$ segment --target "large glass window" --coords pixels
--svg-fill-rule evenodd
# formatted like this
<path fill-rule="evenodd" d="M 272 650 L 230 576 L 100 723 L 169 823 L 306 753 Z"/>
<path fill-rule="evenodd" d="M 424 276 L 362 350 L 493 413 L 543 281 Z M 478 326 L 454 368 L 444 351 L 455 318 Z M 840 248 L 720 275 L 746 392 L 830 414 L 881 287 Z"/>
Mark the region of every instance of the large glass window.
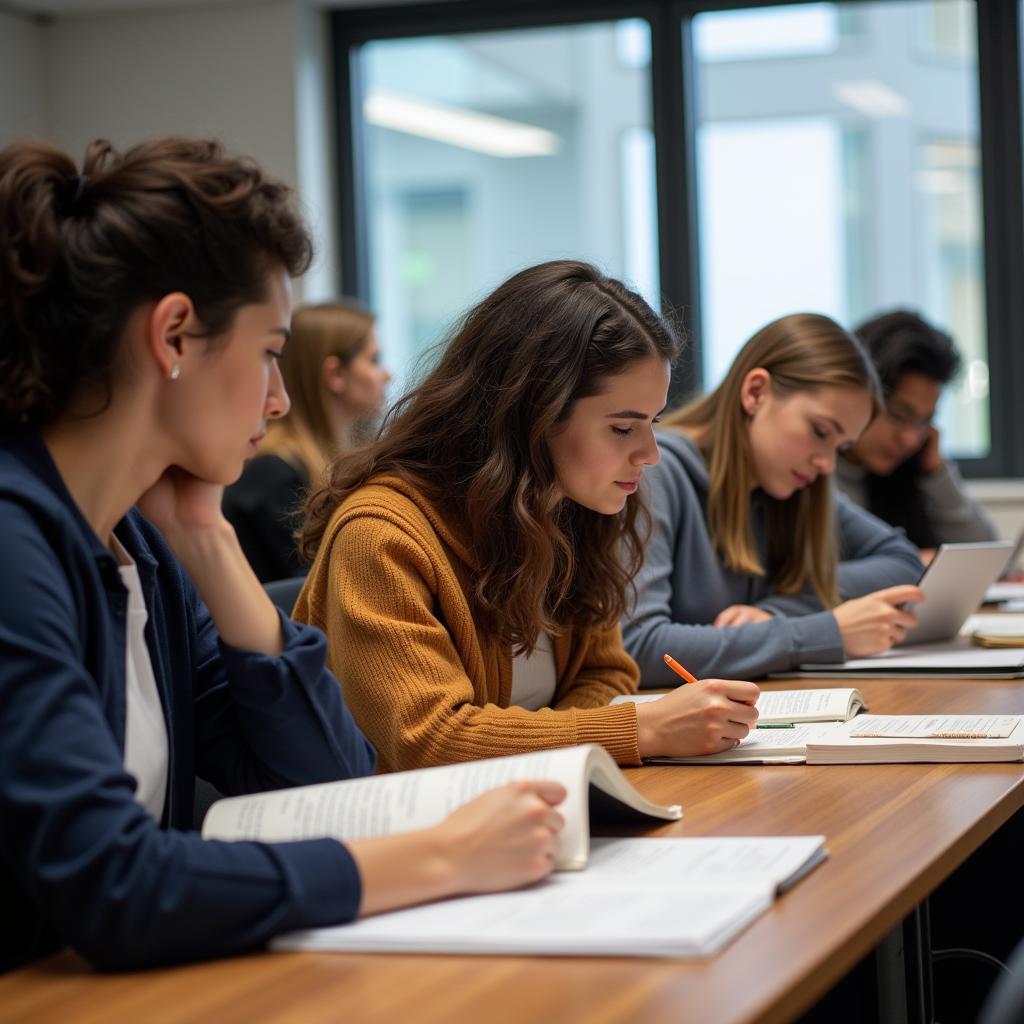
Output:
<path fill-rule="evenodd" d="M 825 312 L 850 327 L 874 313 L 898 307 L 915 309 L 953 334 L 964 357 L 964 372 L 939 409 L 945 448 L 955 455 L 985 456 L 989 448 L 988 384 L 979 159 L 976 33 L 971 0 L 877 0 L 858 4 L 826 3 L 703 13 L 695 17 L 693 34 L 698 71 L 697 188 L 705 386 L 716 384 L 742 341 L 769 319 L 798 309 Z"/>
<path fill-rule="evenodd" d="M 609 273 L 627 279 L 654 303 L 659 295 L 650 86 L 650 30 L 646 21 L 628 20 L 575 26 L 370 42 L 357 52 L 363 108 L 370 301 L 377 312 L 388 364 L 402 374 L 422 351 L 442 336 L 452 318 L 518 268 L 547 259 L 571 256 L 593 261 Z"/>

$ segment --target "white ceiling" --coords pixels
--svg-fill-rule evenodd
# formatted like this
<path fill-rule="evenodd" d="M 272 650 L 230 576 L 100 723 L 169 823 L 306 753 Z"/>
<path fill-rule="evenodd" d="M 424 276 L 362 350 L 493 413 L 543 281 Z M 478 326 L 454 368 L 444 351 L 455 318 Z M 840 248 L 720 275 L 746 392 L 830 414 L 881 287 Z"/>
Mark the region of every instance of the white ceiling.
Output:
<path fill-rule="evenodd" d="M 146 8 L 172 8 L 200 4 L 209 0 L 5 0 L 0 6 L 10 10 L 41 15 L 57 15 Z M 240 0 L 217 0 L 217 3 L 240 2 Z"/>
<path fill-rule="evenodd" d="M 150 9 L 170 9 L 214 3 L 218 5 L 253 2 L 253 0 L 0 0 L 0 11 L 4 10 L 34 15 L 62 15 L 96 13 L 104 11 Z M 313 7 L 369 7 L 401 2 L 403 0 L 305 0 L 306 4 Z M 270 3 L 286 3 L 290 0 L 264 0 Z"/>

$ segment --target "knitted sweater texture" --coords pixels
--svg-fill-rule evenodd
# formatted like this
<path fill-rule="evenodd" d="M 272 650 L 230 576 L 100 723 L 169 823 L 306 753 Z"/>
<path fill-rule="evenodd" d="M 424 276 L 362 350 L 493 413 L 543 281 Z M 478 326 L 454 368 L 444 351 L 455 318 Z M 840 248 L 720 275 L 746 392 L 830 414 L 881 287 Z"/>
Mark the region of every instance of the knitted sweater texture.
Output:
<path fill-rule="evenodd" d="M 430 501 L 410 481 L 390 475 L 378 477 L 349 495 L 333 515 L 293 614 L 296 619 L 318 626 L 328 636 L 328 663 L 342 685 L 346 702 L 358 724 L 378 750 L 378 771 L 394 771 L 590 742 L 601 743 L 620 764 L 640 763 L 635 704 L 607 706 L 612 697 L 637 690 L 639 672 L 623 648 L 620 628 L 572 628 L 554 640 L 553 651 L 558 682 L 551 707 L 535 711 L 509 706 L 512 681 L 512 653 L 475 625 L 467 597 L 476 571 L 471 553 Z"/>

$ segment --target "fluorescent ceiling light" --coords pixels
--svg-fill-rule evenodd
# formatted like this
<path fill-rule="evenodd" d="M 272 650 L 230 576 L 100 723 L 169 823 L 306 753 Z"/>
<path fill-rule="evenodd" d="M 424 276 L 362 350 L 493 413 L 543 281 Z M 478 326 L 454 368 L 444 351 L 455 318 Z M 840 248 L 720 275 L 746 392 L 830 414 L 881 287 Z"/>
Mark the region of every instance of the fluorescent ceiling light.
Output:
<path fill-rule="evenodd" d="M 561 141 L 558 135 L 545 129 L 459 107 L 441 104 L 375 89 L 367 97 L 364 103 L 364 117 L 368 123 L 503 158 L 547 156 L 559 151 Z"/>
<path fill-rule="evenodd" d="M 910 105 L 906 98 L 881 82 L 871 79 L 841 81 L 833 83 L 833 92 L 839 100 L 859 113 L 871 118 L 906 117 L 910 111 Z"/>
<path fill-rule="evenodd" d="M 919 170 L 915 177 L 917 189 L 924 193 L 935 195 L 959 195 L 968 193 L 968 183 L 962 171 L 944 168 L 934 168 Z"/>

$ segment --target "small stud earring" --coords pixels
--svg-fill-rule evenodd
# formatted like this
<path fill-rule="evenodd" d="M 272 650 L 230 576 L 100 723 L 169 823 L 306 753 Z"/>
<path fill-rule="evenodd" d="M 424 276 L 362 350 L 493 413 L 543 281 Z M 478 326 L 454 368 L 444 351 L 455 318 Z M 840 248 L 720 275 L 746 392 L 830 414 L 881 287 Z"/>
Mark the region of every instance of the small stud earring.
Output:
<path fill-rule="evenodd" d="M 174 363 L 172 366 L 168 376 L 171 381 L 176 381 L 180 378 L 181 370 L 180 366 L 178 363 Z"/>

